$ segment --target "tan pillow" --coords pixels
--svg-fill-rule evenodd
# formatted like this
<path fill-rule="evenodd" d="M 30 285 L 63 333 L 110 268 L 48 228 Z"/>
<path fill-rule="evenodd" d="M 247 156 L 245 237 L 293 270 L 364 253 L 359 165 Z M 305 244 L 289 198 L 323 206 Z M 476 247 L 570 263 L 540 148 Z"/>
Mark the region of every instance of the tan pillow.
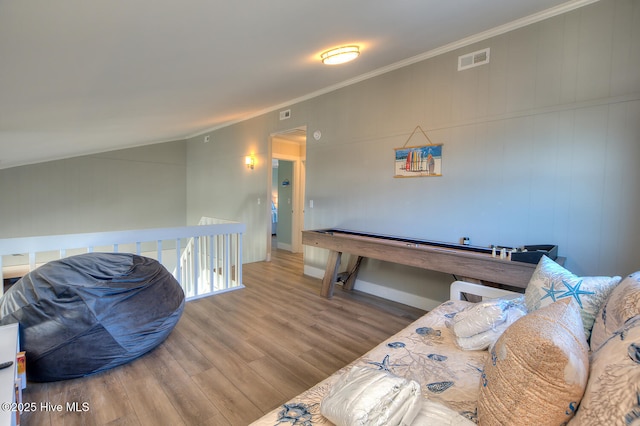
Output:
<path fill-rule="evenodd" d="M 624 325 L 626 321 L 640 314 L 640 270 L 626 277 L 611 293 L 596 317 L 592 332 L 590 344 L 592 351 L 596 351 L 611 335 L 614 332 Z"/>
<path fill-rule="evenodd" d="M 505 425 L 509 424 L 534 425 L 558 425 L 568 421 L 572 416 L 582 397 L 587 383 L 589 367 L 588 349 L 578 305 L 570 299 L 566 298 L 532 312 L 521 318 L 508 328 L 498 340 L 485 365 L 478 404 L 478 423 L 484 425 Z"/>

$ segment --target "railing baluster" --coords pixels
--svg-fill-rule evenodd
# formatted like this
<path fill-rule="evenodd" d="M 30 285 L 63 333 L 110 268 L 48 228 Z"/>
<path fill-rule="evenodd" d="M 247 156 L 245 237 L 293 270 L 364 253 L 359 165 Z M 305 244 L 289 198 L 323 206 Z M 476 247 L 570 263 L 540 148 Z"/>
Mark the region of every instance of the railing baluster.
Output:
<path fill-rule="evenodd" d="M 180 238 L 176 239 L 176 278 L 181 285 L 183 280 L 182 281 L 181 263 L 180 242 Z"/>
<path fill-rule="evenodd" d="M 242 234 L 236 234 L 237 241 L 238 241 L 237 245 L 237 249 L 236 278 L 236 286 L 240 287 L 242 284 L 242 249 L 243 251 L 242 242 L 243 242 L 242 238 Z"/>
<path fill-rule="evenodd" d="M 215 279 L 214 256 L 214 241 L 215 235 L 210 235 L 208 239 L 209 243 L 209 271 L 210 289 L 211 293 L 215 291 Z"/>
<path fill-rule="evenodd" d="M 1 254 L 0 256 L 0 283 L 3 285 L 0 285 L 0 298 L 4 293 L 4 285 L 3 266 L 3 259 Z"/>
<path fill-rule="evenodd" d="M 191 247 L 188 243 L 185 249 L 185 253 L 184 260 L 182 265 L 183 269 L 183 277 L 185 281 L 186 285 L 187 293 L 190 296 L 192 296 L 193 281 L 192 277 L 191 264 L 192 264 L 191 259 L 192 254 Z"/>
<path fill-rule="evenodd" d="M 230 287 L 231 272 L 230 249 L 230 241 L 229 234 L 224 234 L 225 248 L 224 252 L 225 266 L 225 289 L 229 289 Z"/>
<path fill-rule="evenodd" d="M 28 256 L 29 258 L 29 271 L 33 271 L 36 267 L 36 252 L 29 252 Z"/>
<path fill-rule="evenodd" d="M 193 266 L 193 271 L 192 276 L 194 280 L 194 287 L 195 291 L 194 295 L 196 296 L 199 295 L 200 290 L 199 285 L 200 287 L 200 280 L 199 278 L 201 274 L 199 268 L 199 245 L 200 237 L 195 236 L 193 242 L 194 242 L 193 246 L 194 248 L 192 264 Z"/>

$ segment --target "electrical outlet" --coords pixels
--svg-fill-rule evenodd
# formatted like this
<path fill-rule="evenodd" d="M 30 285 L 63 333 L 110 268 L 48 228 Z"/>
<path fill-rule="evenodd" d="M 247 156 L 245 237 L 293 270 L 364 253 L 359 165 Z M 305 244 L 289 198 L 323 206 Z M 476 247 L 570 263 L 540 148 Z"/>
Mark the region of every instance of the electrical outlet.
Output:
<path fill-rule="evenodd" d="M 208 143 L 210 140 L 210 135 L 206 135 L 204 138 L 204 143 Z"/>

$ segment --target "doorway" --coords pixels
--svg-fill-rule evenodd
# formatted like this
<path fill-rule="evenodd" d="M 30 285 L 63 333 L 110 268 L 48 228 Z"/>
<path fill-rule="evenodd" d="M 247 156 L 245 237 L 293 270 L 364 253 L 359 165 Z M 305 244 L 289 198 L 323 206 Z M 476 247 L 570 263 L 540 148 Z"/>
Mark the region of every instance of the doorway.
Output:
<path fill-rule="evenodd" d="M 271 260 L 271 250 L 276 248 L 298 253 L 302 252 L 302 231 L 304 223 L 305 174 L 306 152 L 306 126 L 305 126 L 270 135 L 270 157 L 272 165 L 268 178 L 270 199 L 269 208 L 269 216 L 270 224 L 267 245 L 267 260 Z"/>

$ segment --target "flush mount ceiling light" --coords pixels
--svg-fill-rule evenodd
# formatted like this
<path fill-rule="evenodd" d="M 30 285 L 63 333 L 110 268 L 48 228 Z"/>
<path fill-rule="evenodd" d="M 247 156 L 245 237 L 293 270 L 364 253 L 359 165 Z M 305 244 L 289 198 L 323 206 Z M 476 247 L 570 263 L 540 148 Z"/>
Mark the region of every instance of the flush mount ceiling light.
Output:
<path fill-rule="evenodd" d="M 344 46 L 336 48 L 326 51 L 321 54 L 321 58 L 323 63 L 328 65 L 332 65 L 341 64 L 352 60 L 358 57 L 360 53 L 359 46 L 353 45 L 348 46 Z"/>

